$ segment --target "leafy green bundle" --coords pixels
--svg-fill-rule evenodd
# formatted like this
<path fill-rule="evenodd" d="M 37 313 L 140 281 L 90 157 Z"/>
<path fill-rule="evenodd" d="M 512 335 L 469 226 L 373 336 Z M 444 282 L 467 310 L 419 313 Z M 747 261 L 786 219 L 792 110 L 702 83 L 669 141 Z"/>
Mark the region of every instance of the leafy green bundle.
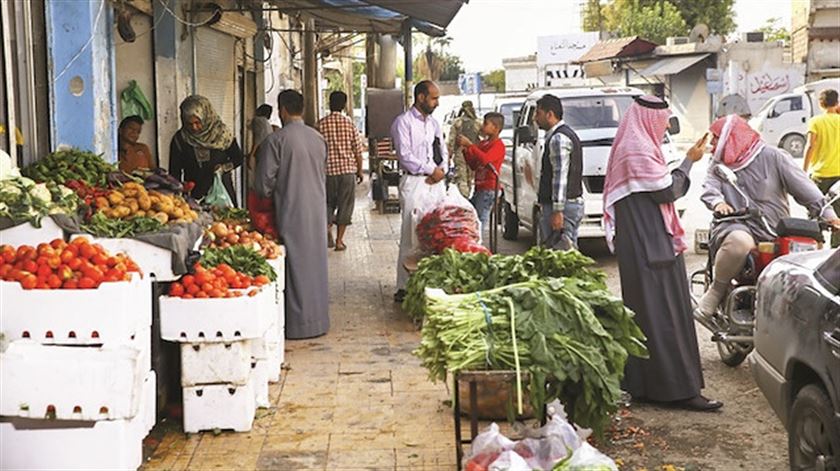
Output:
<path fill-rule="evenodd" d="M 205 249 L 202 255 L 201 260 L 202 265 L 206 267 L 214 267 L 223 263 L 228 265 L 237 271 L 248 275 L 254 277 L 261 275 L 267 276 L 269 280 L 275 281 L 277 276 L 273 268 L 260 253 L 249 247 L 241 245 L 235 245 L 225 248 L 209 248 Z"/>
<path fill-rule="evenodd" d="M 71 180 L 81 180 L 93 186 L 105 187 L 108 174 L 117 170 L 115 166 L 104 161 L 101 156 L 74 148 L 54 152 L 25 168 L 22 173 L 26 176 L 40 182 L 52 181 L 63 184 Z"/>
<path fill-rule="evenodd" d="M 633 320 L 633 313 L 618 299 L 611 296 L 597 282 L 572 279 L 549 278 L 541 280 L 536 279 L 475 293 L 448 295 L 438 290 L 429 293 L 420 347 L 414 352 L 429 371 L 431 380 L 444 380 L 448 372 L 490 369 L 512 370 L 519 366 L 530 373 L 531 382 L 527 387 L 534 410 L 541 414 L 544 404 L 558 398 L 576 423 L 602 433 L 618 406 L 621 379 L 628 354 L 646 358 L 645 337 Z"/>
<path fill-rule="evenodd" d="M 600 288 L 605 288 L 605 276 L 601 271 L 591 268 L 596 262 L 576 251 L 559 251 L 534 246 L 524 254 L 511 256 L 462 253 L 452 250 L 446 250 L 440 255 L 427 257 L 421 260 L 416 271 L 410 278 L 406 287 L 406 297 L 402 305 L 403 309 L 415 320 L 421 320 L 424 314 L 426 288 L 438 288 L 450 294 L 467 293 L 499 287 L 536 278 L 563 277 L 572 277 L 591 282 Z"/>
<path fill-rule="evenodd" d="M 139 216 L 135 216 L 128 219 L 113 219 L 106 216 L 101 212 L 96 212 L 91 217 L 89 221 L 81 226 L 84 231 L 99 237 L 118 238 L 123 238 L 157 231 L 161 230 L 164 226 L 159 220 L 151 217 Z"/>

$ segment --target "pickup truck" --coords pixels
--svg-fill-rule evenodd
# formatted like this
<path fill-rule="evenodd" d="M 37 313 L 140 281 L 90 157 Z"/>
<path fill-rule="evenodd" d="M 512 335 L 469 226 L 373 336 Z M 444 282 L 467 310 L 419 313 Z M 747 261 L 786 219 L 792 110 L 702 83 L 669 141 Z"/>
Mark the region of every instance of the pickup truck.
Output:
<path fill-rule="evenodd" d="M 501 205 L 503 229 L 503 237 L 507 240 L 515 240 L 518 236 L 519 226 L 532 230 L 537 241 L 542 240 L 539 230 L 540 209 L 536 199 L 541 170 L 541 160 L 545 135 L 533 121 L 537 100 L 546 94 L 552 94 L 561 99 L 564 112 L 563 120 L 578 134 L 583 146 L 583 193 L 585 214 L 580 227 L 579 238 L 602 238 L 606 235 L 602 223 L 604 179 L 611 147 L 621 119 L 636 96 L 644 95 L 641 90 L 627 87 L 617 88 L 573 88 L 546 89 L 535 91 L 526 98 L 519 113 L 513 138 L 512 151 L 507 155 L 500 174 L 500 181 L 504 199 Z M 677 166 L 681 160 L 672 147 L 670 136 L 679 132 L 679 123 L 676 117 L 671 117 L 669 132 L 662 143 L 662 150 L 670 167 Z M 678 200 L 677 207 L 680 216 L 684 210 L 684 204 Z"/>

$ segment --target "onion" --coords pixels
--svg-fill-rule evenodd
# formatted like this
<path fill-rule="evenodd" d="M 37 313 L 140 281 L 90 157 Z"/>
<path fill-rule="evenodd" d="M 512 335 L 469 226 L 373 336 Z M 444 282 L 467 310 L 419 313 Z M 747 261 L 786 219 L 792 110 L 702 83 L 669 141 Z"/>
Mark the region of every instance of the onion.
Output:
<path fill-rule="evenodd" d="M 236 244 L 239 242 L 240 238 L 237 234 L 233 233 L 229 234 L 228 234 L 226 238 L 226 242 L 230 244 Z"/>
<path fill-rule="evenodd" d="M 225 224 L 221 222 L 215 222 L 211 227 L 211 231 L 218 237 L 226 237 L 230 232 Z"/>

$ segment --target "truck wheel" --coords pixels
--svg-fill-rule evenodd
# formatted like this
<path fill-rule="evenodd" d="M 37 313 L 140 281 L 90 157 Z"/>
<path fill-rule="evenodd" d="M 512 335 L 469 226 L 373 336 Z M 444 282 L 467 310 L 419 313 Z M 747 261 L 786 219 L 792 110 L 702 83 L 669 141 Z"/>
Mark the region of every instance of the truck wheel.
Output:
<path fill-rule="evenodd" d="M 798 134 L 789 134 L 782 139 L 780 146 L 782 148 L 795 158 L 802 158 L 803 156 L 805 144 L 805 138 Z"/>
<path fill-rule="evenodd" d="M 840 427 L 835 419 L 831 402 L 823 389 L 815 384 L 809 384 L 802 388 L 795 397 L 791 411 L 788 430 L 789 459 L 791 469 L 831 469 L 831 463 L 837 464 L 840 459 Z"/>
<path fill-rule="evenodd" d="M 503 225 L 503 237 L 505 240 L 514 241 L 518 238 L 519 222 L 519 218 L 513 211 L 509 203 L 504 202 L 502 206 L 504 224 Z"/>
<path fill-rule="evenodd" d="M 752 349 L 752 347 L 745 345 L 741 345 L 742 349 L 736 348 L 736 346 L 727 342 L 716 342 L 717 349 L 722 362 L 728 366 L 733 367 L 739 366 L 746 358 Z"/>

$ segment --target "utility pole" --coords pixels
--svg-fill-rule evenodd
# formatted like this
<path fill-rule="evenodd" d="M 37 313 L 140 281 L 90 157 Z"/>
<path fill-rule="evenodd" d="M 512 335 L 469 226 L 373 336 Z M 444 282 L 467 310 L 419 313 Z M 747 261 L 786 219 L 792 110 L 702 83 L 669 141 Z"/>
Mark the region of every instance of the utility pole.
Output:
<path fill-rule="evenodd" d="M 319 86 L 318 81 L 317 58 L 317 52 L 315 49 L 315 24 L 314 19 L 306 19 L 305 26 L 303 50 L 304 66 L 304 82 L 303 86 L 304 94 L 304 120 L 307 125 L 314 126 L 318 117 L 318 107 L 319 99 L 318 94 Z"/>

